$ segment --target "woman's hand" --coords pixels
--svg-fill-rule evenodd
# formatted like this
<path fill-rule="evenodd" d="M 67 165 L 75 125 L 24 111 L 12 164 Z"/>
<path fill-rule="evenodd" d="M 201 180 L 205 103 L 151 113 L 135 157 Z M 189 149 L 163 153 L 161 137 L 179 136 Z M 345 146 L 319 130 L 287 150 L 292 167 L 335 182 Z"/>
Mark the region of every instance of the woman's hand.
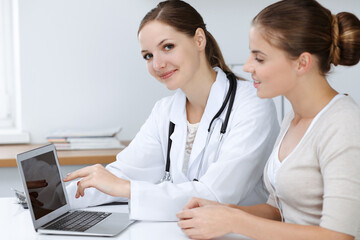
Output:
<path fill-rule="evenodd" d="M 83 178 L 77 182 L 77 186 L 78 186 L 75 198 L 83 197 L 85 193 L 84 192 L 86 188 L 94 187 L 100 191 L 109 195 L 117 197 L 125 197 L 130 198 L 130 181 L 124 180 L 119 178 L 110 172 L 106 169 L 100 164 L 95 165 L 91 166 L 80 169 L 67 175 L 63 180 L 66 182 L 79 178 Z"/>
<path fill-rule="evenodd" d="M 211 204 L 201 207 L 197 207 L 190 209 L 185 209 L 177 214 L 177 216 L 180 220 L 178 221 L 178 225 L 182 230 L 186 234 L 192 239 L 208 239 L 213 238 L 227 234 L 232 232 L 233 224 L 232 216 L 240 211 L 235 209 L 218 204 L 213 205 Z M 192 203 L 198 204 L 217 203 L 206 200 L 204 201 L 196 201 Z M 187 206 L 191 203 L 190 201 Z"/>
<path fill-rule="evenodd" d="M 217 202 L 204 199 L 200 198 L 196 198 L 194 197 L 184 206 L 183 210 L 190 209 L 194 208 L 207 206 L 212 205 L 222 205 L 222 204 Z"/>

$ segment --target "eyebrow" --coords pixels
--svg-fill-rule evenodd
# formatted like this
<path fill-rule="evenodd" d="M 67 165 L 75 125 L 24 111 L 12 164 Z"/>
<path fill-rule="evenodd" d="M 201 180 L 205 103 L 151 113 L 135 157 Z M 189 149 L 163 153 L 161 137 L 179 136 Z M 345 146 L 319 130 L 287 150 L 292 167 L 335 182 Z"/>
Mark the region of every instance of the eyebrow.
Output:
<path fill-rule="evenodd" d="M 258 54 L 262 54 L 266 56 L 267 56 L 265 53 L 259 50 L 251 50 L 251 53 Z"/>
<path fill-rule="evenodd" d="M 158 43 L 157 46 L 157 47 L 163 44 L 163 42 L 167 41 L 169 39 L 164 39 Z M 142 50 L 141 53 L 148 52 L 148 50 Z"/>

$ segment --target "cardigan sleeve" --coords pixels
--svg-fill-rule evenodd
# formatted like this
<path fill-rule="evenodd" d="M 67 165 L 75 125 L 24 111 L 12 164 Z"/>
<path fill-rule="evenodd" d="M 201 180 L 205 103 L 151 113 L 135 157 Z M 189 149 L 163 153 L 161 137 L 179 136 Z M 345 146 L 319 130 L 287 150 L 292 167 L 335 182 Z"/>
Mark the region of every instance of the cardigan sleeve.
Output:
<path fill-rule="evenodd" d="M 322 173 L 324 184 L 323 206 L 320 226 L 325 228 L 355 236 L 357 235 L 360 224 L 360 131 L 360 112 L 356 109 L 346 111 L 342 111 L 342 114 L 334 114 L 330 120 L 325 132 L 318 134 L 321 136 L 318 149 L 320 164 L 320 170 Z"/>

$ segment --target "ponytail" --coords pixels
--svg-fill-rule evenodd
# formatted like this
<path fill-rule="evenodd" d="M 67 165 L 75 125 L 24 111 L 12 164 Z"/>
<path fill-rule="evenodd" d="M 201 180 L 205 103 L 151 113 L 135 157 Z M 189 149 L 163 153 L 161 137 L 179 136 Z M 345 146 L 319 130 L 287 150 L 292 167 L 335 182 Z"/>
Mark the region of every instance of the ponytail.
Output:
<path fill-rule="evenodd" d="M 224 60 L 222 53 L 218 44 L 212 34 L 205 29 L 204 29 L 207 41 L 206 49 L 205 50 L 208 61 L 212 67 L 217 67 L 221 68 L 224 72 L 227 72 L 232 73 L 231 69 L 227 66 Z"/>

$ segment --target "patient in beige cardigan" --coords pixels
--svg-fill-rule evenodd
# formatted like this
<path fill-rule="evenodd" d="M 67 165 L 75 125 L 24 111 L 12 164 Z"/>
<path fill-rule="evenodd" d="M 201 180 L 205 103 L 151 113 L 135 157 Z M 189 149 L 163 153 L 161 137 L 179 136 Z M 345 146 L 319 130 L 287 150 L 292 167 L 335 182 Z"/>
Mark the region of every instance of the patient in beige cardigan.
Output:
<path fill-rule="evenodd" d="M 213 202 L 204 199 L 194 198 L 177 215 L 179 219 L 178 224 L 187 235 L 194 239 L 207 239 L 230 233 L 238 233 L 256 239 L 334 239 L 338 240 L 359 239 L 360 213 L 360 110 L 352 98 L 333 89 L 327 81 L 326 76 L 332 65 L 352 66 L 358 64 L 360 57 L 360 20 L 354 15 L 344 11 L 335 15 L 314 0 L 285 0 L 273 4 L 261 11 L 253 20 L 249 36 L 249 45 L 251 53 L 243 69 L 251 73 L 259 98 L 271 98 L 283 94 L 291 103 L 293 110 L 285 118 L 275 146 L 264 170 L 264 182 L 270 194 L 267 203 L 251 206 L 238 206 Z"/>

